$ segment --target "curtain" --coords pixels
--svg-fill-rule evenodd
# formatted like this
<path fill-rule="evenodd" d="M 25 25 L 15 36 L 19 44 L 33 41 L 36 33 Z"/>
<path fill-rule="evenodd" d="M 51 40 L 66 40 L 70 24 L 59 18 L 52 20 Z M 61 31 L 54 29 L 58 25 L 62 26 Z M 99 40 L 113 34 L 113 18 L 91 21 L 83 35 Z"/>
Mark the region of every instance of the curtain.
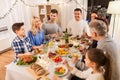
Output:
<path fill-rule="evenodd" d="M 119 69 L 118 69 L 119 75 L 120 75 L 120 54 L 119 53 L 120 53 L 120 43 L 119 43 L 119 40 L 120 40 L 120 14 L 114 14 L 111 16 L 110 26 L 109 27 L 111 28 L 109 29 L 110 31 L 109 31 L 109 34 L 114 37 L 113 38 L 117 44 L 118 47 L 118 53 L 117 54 L 118 55 L 118 58 L 117 59 L 119 59 L 117 61 L 118 62 L 118 67 Z M 120 0 L 117 0 L 117 1 L 120 1 Z M 113 30 L 114 30 L 114 31 Z M 114 33 L 113 33 L 114 32 Z"/>

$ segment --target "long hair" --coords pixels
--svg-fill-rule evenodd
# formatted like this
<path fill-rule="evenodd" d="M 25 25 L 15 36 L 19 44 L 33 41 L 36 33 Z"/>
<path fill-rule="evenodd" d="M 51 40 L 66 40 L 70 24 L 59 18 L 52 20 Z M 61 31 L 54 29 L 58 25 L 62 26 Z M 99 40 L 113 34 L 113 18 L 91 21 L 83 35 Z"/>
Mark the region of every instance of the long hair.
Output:
<path fill-rule="evenodd" d="M 112 73 L 111 69 L 111 65 L 110 56 L 109 57 L 108 53 L 106 53 L 103 51 L 102 50 L 93 48 L 94 49 L 90 49 L 87 51 L 88 57 L 90 60 L 91 61 L 96 63 L 97 64 L 97 68 L 99 68 L 103 67 L 104 69 L 104 76 L 105 80 L 111 80 L 111 71 Z"/>
<path fill-rule="evenodd" d="M 31 26 L 30 30 L 33 35 L 36 35 L 37 31 L 39 31 L 36 25 L 36 19 L 40 19 L 39 18 L 34 16 L 31 21 Z"/>

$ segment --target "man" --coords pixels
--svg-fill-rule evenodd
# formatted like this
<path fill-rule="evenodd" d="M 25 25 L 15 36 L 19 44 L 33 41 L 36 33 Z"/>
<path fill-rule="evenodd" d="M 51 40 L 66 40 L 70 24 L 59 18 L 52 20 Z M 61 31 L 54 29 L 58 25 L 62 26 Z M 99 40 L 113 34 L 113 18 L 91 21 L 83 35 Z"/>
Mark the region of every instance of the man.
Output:
<path fill-rule="evenodd" d="M 98 41 L 97 48 L 100 49 L 105 50 L 103 51 L 108 52 L 111 57 L 112 69 L 112 77 L 111 75 L 112 79 L 110 80 L 119 80 L 118 70 L 117 63 L 117 46 L 113 40 L 109 35 L 108 37 L 107 29 L 107 25 L 105 24 L 106 23 L 100 20 L 94 20 L 90 22 L 89 27 L 90 25 L 91 38 Z"/>
<path fill-rule="evenodd" d="M 71 32 L 74 36 L 79 35 L 81 38 L 84 34 L 84 36 L 90 36 L 89 27 L 86 21 L 82 20 L 82 10 L 78 8 L 77 8 L 75 9 L 74 10 L 74 19 L 69 22 L 67 28 L 68 26 L 69 31 L 70 29 L 70 34 Z"/>
<path fill-rule="evenodd" d="M 45 39 L 50 39 L 50 37 L 56 37 L 57 35 L 57 34 L 61 33 L 61 29 L 60 26 L 58 26 L 57 22 L 56 24 L 56 19 L 58 15 L 58 11 L 56 9 L 52 9 L 49 15 L 50 18 L 48 22 L 44 24 L 43 25 L 42 27 L 44 31 L 45 35 Z"/>
<path fill-rule="evenodd" d="M 27 36 L 26 38 L 25 35 L 24 23 L 14 23 L 12 26 L 12 28 L 13 32 L 17 35 L 16 36 L 12 42 L 12 47 L 14 51 L 16 58 L 17 58 L 21 55 L 26 53 L 30 54 L 28 53 L 32 51 L 32 45 L 30 44 L 30 40 Z"/>
<path fill-rule="evenodd" d="M 98 17 L 97 13 L 93 12 L 92 12 L 90 16 L 91 20 L 90 18 L 91 21 Z"/>

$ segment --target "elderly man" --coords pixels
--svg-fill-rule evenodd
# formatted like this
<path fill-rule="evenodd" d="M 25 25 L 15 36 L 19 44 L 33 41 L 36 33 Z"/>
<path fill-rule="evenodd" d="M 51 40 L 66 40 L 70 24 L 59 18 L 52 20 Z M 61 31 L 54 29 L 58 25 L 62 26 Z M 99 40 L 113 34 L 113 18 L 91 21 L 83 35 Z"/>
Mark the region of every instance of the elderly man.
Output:
<path fill-rule="evenodd" d="M 101 49 L 107 52 L 108 52 L 111 57 L 112 69 L 112 77 L 111 75 L 112 79 L 110 80 L 119 80 L 118 70 L 117 72 L 118 68 L 117 67 L 117 47 L 115 43 L 112 38 L 108 35 L 107 30 L 107 25 L 105 24 L 106 23 L 100 20 L 94 20 L 90 22 L 89 27 L 90 25 L 90 30 L 92 39 L 97 40 L 98 41 L 97 48 Z"/>

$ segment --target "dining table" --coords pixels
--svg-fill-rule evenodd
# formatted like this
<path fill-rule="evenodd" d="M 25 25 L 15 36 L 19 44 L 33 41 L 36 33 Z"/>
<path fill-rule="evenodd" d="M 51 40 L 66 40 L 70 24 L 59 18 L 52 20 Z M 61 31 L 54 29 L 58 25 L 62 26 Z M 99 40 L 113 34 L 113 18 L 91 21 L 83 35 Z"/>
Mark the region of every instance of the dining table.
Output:
<path fill-rule="evenodd" d="M 79 55 L 79 59 L 81 59 L 81 54 L 80 52 L 75 46 L 79 44 L 80 43 L 76 40 L 71 41 L 71 42 L 73 45 L 73 46 L 68 48 L 68 54 L 61 56 L 62 58 L 62 62 L 58 63 L 56 63 L 48 57 L 48 53 L 52 51 L 56 51 L 59 47 L 57 46 L 64 43 L 65 45 L 64 40 L 60 40 L 62 41 L 57 42 L 59 41 L 52 41 L 47 44 L 43 44 L 45 45 L 43 49 L 44 50 L 44 54 L 38 54 L 34 56 L 37 56 L 37 60 L 38 61 L 34 62 L 44 67 L 45 70 L 48 71 L 48 74 L 45 76 L 49 79 L 47 80 L 52 80 L 52 76 L 54 75 L 54 70 L 56 66 L 63 65 L 63 61 L 66 60 L 67 60 L 70 65 L 70 66 L 74 66 L 76 65 L 72 63 L 72 58 L 70 58 L 68 57 L 70 53 L 78 54 Z M 40 78 L 38 79 L 33 76 L 27 69 L 30 68 L 30 65 L 16 65 L 16 62 L 11 62 L 11 63 L 5 66 L 6 67 L 6 71 L 5 80 L 42 80 L 42 78 Z M 69 79 L 71 76 L 71 74 L 69 70 L 66 71 L 68 72 L 64 75 L 59 77 L 64 78 L 65 78 Z"/>

